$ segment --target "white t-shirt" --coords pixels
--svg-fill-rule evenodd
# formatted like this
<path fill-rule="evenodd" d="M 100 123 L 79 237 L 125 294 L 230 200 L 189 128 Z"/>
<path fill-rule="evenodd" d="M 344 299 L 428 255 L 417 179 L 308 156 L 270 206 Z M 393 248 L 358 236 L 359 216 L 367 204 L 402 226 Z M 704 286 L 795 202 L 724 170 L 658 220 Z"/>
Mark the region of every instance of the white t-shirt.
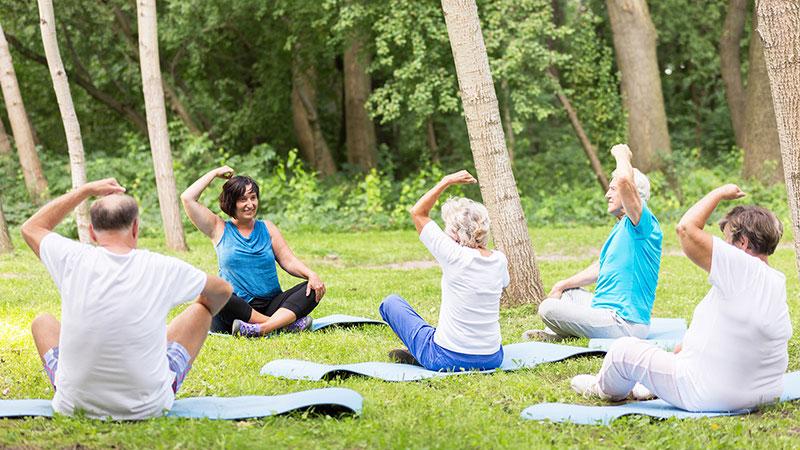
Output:
<path fill-rule="evenodd" d="M 682 351 L 677 356 L 678 379 L 685 378 L 693 388 L 686 393 L 694 397 L 684 400 L 715 409 L 740 409 L 772 401 L 781 395 L 783 375 L 788 365 L 787 343 L 793 333 L 786 298 L 785 276 L 762 261 L 714 236 L 711 269 L 708 279 L 713 287 L 695 309 L 691 324 L 684 338 Z"/>
<path fill-rule="evenodd" d="M 55 378 L 56 393 L 53 399 L 53 409 L 64 415 L 83 409 L 88 417 L 133 420 L 162 415 L 164 410 L 171 408 L 174 398 L 172 387 L 174 376 L 167 365 L 166 315 L 174 306 L 195 298 L 204 289 L 207 278 L 205 273 L 178 259 L 143 250 L 135 249 L 124 255 L 114 254 L 102 248 L 76 242 L 51 232 L 41 240 L 40 257 L 62 295 L 62 311 L 58 366 Z"/>
<path fill-rule="evenodd" d="M 508 263 L 504 253 L 494 250 L 490 256 L 482 256 L 479 250 L 461 246 L 445 233 L 441 229 L 434 221 L 429 221 L 420 234 L 420 239 L 441 266 L 443 274 L 441 282 L 442 300 L 438 324 L 434 336 L 434 342 L 444 348 L 455 352 L 472 355 L 489 355 L 499 351 L 501 344 L 499 317 L 500 298 L 503 290 L 509 283 Z"/>

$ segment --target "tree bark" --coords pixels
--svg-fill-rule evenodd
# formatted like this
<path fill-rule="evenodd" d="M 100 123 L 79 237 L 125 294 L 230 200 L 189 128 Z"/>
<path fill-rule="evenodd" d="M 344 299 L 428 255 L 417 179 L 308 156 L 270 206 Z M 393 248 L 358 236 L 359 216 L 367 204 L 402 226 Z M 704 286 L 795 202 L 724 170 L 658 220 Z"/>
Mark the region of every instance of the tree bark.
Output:
<path fill-rule="evenodd" d="M 70 92 L 69 84 L 60 54 L 57 39 L 54 11 L 52 0 L 38 0 L 41 33 L 45 52 L 66 136 L 71 172 L 72 188 L 76 189 L 86 183 L 84 151 L 80 127 Z M 89 215 L 88 202 L 84 200 L 75 210 L 76 222 L 80 241 L 86 243 L 91 242 L 89 231 Z"/>
<path fill-rule="evenodd" d="M 437 140 L 436 132 L 434 124 L 433 117 L 429 116 L 426 121 L 426 141 L 430 154 L 432 161 L 438 163 L 440 158 L 439 151 L 439 146 Z"/>
<path fill-rule="evenodd" d="M 756 13 L 758 18 L 757 31 L 763 41 L 763 45 L 780 142 L 788 199 L 791 215 L 797 266 L 800 271 L 800 43 L 800 4 L 795 0 L 780 0 L 756 1 Z"/>
<path fill-rule="evenodd" d="M 9 156 L 13 153 L 13 149 L 8 135 L 6 131 L 5 126 L 1 118 L 0 121 L 0 156 Z"/>
<path fill-rule="evenodd" d="M 294 130 L 298 141 L 298 146 L 304 159 L 310 163 L 313 169 L 323 176 L 328 176 L 336 173 L 336 167 L 330 150 L 322 132 L 317 113 L 316 76 L 316 72 L 313 66 L 304 66 L 296 51 L 293 56 L 292 77 L 292 109 Z"/>
<path fill-rule="evenodd" d="M 65 71 L 67 78 L 71 80 L 85 91 L 89 95 L 107 106 L 119 114 L 131 123 L 138 131 L 147 136 L 147 123 L 145 117 L 133 107 L 117 100 L 114 95 L 108 93 L 101 90 L 95 86 L 88 73 L 84 74 Z M 25 58 L 47 67 L 48 65 L 46 58 L 41 55 L 34 52 L 22 45 L 20 41 L 11 35 L 7 35 L 8 42 L 13 47 Z"/>
<path fill-rule="evenodd" d="M 502 104 L 502 121 L 505 128 L 505 133 L 510 161 L 513 163 L 515 146 L 515 138 L 512 123 L 509 87 L 507 80 L 501 80 L 501 87 L 503 101 Z"/>
<path fill-rule="evenodd" d="M 544 295 L 539 271 L 511 166 L 500 119 L 500 114 L 475 0 L 441 0 L 453 54 L 471 149 L 473 154 L 482 196 L 489 211 L 495 245 L 508 257 L 511 282 L 504 292 L 502 304 L 506 306 L 540 302 Z"/>
<path fill-rule="evenodd" d="M 749 70 L 746 93 L 745 132 L 744 140 L 743 177 L 748 178 L 754 178 L 766 184 L 774 184 L 780 182 L 783 178 L 783 168 L 781 160 L 781 149 L 774 108 L 770 90 L 770 83 L 765 59 L 763 41 L 754 27 L 750 43 L 749 62 Z M 758 19 L 754 18 L 754 26 Z"/>
<path fill-rule="evenodd" d="M 185 240 L 180 214 L 167 126 L 164 96 L 159 59 L 156 8 L 156 0 L 138 0 L 137 5 L 140 64 L 147 121 L 161 214 L 168 248 L 179 251 L 188 250 Z"/>
<path fill-rule="evenodd" d="M 6 222 L 2 206 L 2 200 L 0 197 L 0 254 L 13 252 L 13 246 L 8 229 L 7 222 Z"/>
<path fill-rule="evenodd" d="M 664 160 L 671 152 L 671 148 L 656 52 L 656 31 L 651 20 L 646 0 L 606 0 L 612 32 L 617 64 L 621 73 L 621 79 L 623 102 L 628 118 L 628 143 L 632 149 L 634 165 L 645 173 L 664 167 Z"/>
<path fill-rule="evenodd" d="M 746 104 L 741 72 L 740 43 L 744 30 L 746 16 L 747 0 L 730 0 L 719 45 L 720 63 L 720 69 L 730 113 L 736 144 L 739 148 L 744 148 L 745 123 L 745 112 Z"/>
<path fill-rule="evenodd" d="M 32 200 L 36 204 L 43 204 L 48 196 L 48 187 L 35 145 L 33 130 L 23 103 L 7 42 L 1 24 L 0 27 L 0 82 L 9 119 L 25 181 L 26 187 Z"/>
<path fill-rule="evenodd" d="M 367 171 L 377 166 L 377 144 L 374 124 L 368 114 L 365 105 L 371 91 L 371 79 L 366 70 L 370 62 L 370 55 L 363 50 L 364 44 L 363 38 L 356 36 L 351 41 L 344 53 L 344 71 L 345 115 L 347 159 L 350 164 L 359 167 L 362 171 Z"/>

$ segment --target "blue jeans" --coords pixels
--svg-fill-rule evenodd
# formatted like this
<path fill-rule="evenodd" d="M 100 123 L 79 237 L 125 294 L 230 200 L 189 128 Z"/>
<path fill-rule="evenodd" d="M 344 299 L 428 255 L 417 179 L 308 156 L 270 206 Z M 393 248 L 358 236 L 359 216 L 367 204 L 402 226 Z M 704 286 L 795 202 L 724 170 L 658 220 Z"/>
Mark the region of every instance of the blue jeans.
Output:
<path fill-rule="evenodd" d="M 443 348 L 434 342 L 434 334 L 436 330 L 417 314 L 407 301 L 398 295 L 392 294 L 384 299 L 379 308 L 380 314 L 420 364 L 427 369 L 437 371 L 484 370 L 498 368 L 502 363 L 504 356 L 502 346 L 495 354 L 485 355 L 473 355 L 456 352 Z"/>

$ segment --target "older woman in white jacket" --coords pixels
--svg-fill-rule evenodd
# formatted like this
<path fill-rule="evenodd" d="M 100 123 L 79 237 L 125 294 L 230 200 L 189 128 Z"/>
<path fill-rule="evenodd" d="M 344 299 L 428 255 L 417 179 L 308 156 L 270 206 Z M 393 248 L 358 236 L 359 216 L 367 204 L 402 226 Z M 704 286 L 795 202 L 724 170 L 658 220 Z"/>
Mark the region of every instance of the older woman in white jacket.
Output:
<path fill-rule="evenodd" d="M 411 210 L 411 216 L 421 240 L 440 265 L 443 273 L 441 282 L 442 300 L 437 328 L 431 326 L 400 296 L 393 294 L 385 298 L 380 306 L 380 313 L 408 349 L 393 350 L 389 356 L 399 361 L 421 365 L 428 369 L 452 371 L 478 369 L 492 369 L 501 365 L 503 358 L 499 320 L 500 297 L 509 280 L 506 257 L 502 252 L 487 249 L 489 234 L 489 221 L 488 212 L 484 205 L 465 198 L 451 198 L 442 206 L 442 217 L 445 223 L 444 231 L 429 217 L 429 213 L 442 193 L 451 185 L 476 183 L 476 179 L 465 170 L 446 176 L 434 187 L 419 199 Z"/>

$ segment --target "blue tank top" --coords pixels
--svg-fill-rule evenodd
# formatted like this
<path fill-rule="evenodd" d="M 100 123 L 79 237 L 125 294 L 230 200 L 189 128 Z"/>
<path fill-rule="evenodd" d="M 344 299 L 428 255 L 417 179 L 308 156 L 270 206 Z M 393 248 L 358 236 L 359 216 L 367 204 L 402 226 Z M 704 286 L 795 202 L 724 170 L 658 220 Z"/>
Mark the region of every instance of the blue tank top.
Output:
<path fill-rule="evenodd" d="M 256 297 L 270 299 L 281 292 L 276 269 L 276 262 L 272 246 L 271 237 L 265 223 L 257 219 L 254 229 L 248 238 L 242 236 L 236 226 L 230 221 L 226 222 L 222 238 L 215 248 L 218 257 L 219 271 L 219 276 L 231 284 L 236 295 L 249 302 Z"/>

